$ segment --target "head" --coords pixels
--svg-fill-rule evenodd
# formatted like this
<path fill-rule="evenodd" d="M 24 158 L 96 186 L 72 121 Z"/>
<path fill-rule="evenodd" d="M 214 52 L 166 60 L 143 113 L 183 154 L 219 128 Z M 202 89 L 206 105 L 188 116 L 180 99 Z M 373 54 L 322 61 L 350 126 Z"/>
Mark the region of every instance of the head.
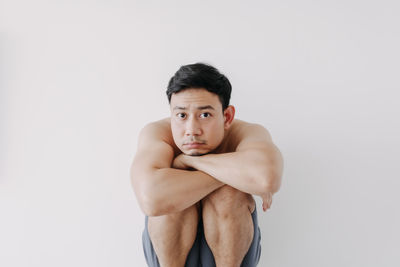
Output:
<path fill-rule="evenodd" d="M 171 113 L 171 126 L 174 142 L 183 153 L 194 156 L 206 154 L 215 150 L 220 146 L 224 139 L 226 132 L 229 128 L 234 118 L 235 110 L 233 106 L 229 105 L 231 90 L 231 85 L 228 79 L 215 68 L 209 65 L 201 63 L 182 66 L 169 81 L 167 92 Z"/>

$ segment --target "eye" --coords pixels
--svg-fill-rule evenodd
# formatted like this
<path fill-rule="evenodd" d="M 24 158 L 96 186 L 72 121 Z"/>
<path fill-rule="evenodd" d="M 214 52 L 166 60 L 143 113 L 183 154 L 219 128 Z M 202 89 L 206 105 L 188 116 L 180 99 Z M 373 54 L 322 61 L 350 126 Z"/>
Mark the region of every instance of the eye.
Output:
<path fill-rule="evenodd" d="M 183 113 L 180 113 L 176 114 L 177 117 L 181 119 L 185 118 L 186 116 L 187 115 Z"/>
<path fill-rule="evenodd" d="M 206 112 L 204 114 L 203 112 L 200 116 L 200 117 L 205 118 L 209 117 L 212 115 L 210 113 Z"/>

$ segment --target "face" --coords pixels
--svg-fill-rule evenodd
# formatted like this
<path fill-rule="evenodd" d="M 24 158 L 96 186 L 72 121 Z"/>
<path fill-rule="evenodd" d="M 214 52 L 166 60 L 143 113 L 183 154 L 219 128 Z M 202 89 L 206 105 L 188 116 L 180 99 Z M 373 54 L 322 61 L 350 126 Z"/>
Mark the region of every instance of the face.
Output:
<path fill-rule="evenodd" d="M 185 154 L 195 156 L 206 154 L 214 150 L 220 145 L 224 138 L 225 132 L 230 126 L 233 120 L 234 114 L 234 107 L 230 106 L 223 112 L 221 103 L 218 96 L 204 89 L 186 89 L 172 95 L 170 104 L 171 112 L 171 128 L 174 141 L 180 150 Z"/>

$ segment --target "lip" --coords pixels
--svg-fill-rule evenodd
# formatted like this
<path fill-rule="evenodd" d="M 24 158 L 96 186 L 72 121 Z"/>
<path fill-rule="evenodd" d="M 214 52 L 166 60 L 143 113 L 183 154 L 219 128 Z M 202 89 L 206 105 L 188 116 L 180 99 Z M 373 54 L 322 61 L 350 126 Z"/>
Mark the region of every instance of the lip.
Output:
<path fill-rule="evenodd" d="M 184 144 L 185 147 L 190 148 L 198 148 L 203 145 L 205 144 L 201 143 L 197 143 L 193 142 L 195 143 L 190 143 Z"/>

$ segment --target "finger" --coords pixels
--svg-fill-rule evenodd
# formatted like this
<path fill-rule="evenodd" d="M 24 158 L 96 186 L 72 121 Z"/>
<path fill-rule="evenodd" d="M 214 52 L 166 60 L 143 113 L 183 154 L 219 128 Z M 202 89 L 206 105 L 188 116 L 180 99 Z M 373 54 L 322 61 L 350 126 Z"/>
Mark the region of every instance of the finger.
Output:
<path fill-rule="evenodd" d="M 272 204 L 272 197 L 266 197 L 264 198 L 263 199 L 263 211 L 266 211 L 268 208 L 269 210 Z"/>
<path fill-rule="evenodd" d="M 268 203 L 265 199 L 263 202 L 263 211 L 265 212 L 269 207 Z"/>

